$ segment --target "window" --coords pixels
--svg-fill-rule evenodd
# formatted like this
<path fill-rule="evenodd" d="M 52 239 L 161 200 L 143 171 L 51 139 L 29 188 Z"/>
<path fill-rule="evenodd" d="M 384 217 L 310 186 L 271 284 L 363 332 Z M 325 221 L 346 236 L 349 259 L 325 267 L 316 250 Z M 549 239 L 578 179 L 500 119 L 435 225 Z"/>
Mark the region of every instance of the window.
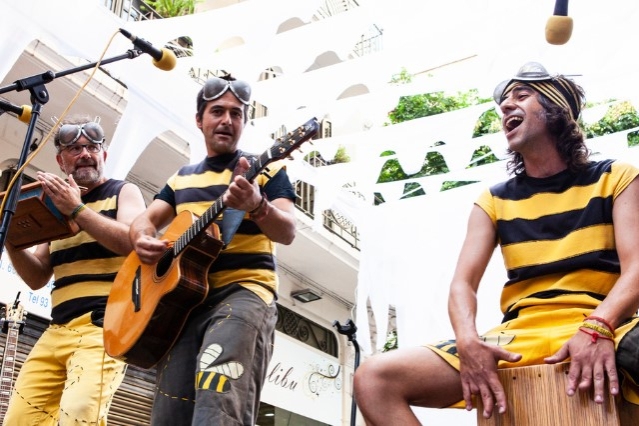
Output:
<path fill-rule="evenodd" d="M 336 357 L 338 356 L 338 342 L 333 331 L 321 326 L 298 314 L 278 304 L 278 320 L 276 326 L 277 330 L 306 344 L 330 355 Z"/>

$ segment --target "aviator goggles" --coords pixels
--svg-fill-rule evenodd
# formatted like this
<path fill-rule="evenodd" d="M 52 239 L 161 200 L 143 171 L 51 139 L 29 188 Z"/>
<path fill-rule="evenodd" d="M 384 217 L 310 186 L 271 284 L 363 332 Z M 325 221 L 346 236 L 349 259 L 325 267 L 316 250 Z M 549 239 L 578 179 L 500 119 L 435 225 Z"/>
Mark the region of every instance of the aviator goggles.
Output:
<path fill-rule="evenodd" d="M 101 145 L 105 140 L 104 132 L 101 126 L 95 122 L 88 122 L 81 125 L 77 124 L 65 124 L 61 126 L 57 135 L 57 140 L 58 144 L 64 147 L 74 144 L 83 136 L 92 143 Z M 86 145 L 88 151 L 91 152 L 96 148 L 89 148 L 89 145 Z M 96 152 L 99 152 L 99 148 Z"/>
<path fill-rule="evenodd" d="M 203 93 L 202 98 L 206 101 L 216 100 L 229 90 L 234 94 L 236 98 L 245 105 L 250 105 L 251 88 L 247 82 L 240 80 L 229 81 L 218 77 L 210 77 L 203 86 Z"/>

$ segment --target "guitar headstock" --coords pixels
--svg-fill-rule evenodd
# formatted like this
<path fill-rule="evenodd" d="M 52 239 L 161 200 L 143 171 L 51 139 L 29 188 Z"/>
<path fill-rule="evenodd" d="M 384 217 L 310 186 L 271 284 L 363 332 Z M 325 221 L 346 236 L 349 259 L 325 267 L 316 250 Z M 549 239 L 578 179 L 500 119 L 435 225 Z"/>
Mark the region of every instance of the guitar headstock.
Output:
<path fill-rule="evenodd" d="M 21 304 L 17 303 L 19 304 L 12 306 L 8 306 L 6 311 L 6 315 L 4 319 L 5 321 L 14 322 L 20 322 L 24 321 L 24 319 L 26 312 Z"/>
<path fill-rule="evenodd" d="M 303 143 L 307 141 L 317 134 L 320 126 L 317 118 L 313 118 L 286 135 L 276 139 L 275 144 L 270 148 L 272 159 L 282 159 L 290 156 L 291 153 L 300 147 Z"/>
<path fill-rule="evenodd" d="M 27 313 L 19 302 L 17 302 L 12 305 L 7 305 L 4 311 L 5 315 L 0 321 L 3 331 L 6 332 L 8 328 L 16 328 L 21 326 L 24 324 L 24 320 Z"/>

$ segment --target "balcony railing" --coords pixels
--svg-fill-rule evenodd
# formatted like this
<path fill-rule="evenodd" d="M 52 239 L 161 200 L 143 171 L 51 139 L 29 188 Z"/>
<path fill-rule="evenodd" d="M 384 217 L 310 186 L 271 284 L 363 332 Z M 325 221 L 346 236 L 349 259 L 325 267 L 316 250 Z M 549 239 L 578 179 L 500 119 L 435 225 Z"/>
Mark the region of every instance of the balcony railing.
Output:
<path fill-rule="evenodd" d="M 349 220 L 331 209 L 322 211 L 323 217 L 323 227 L 349 244 L 355 249 L 359 250 L 359 234 L 356 226 L 352 224 Z M 297 181 L 294 186 L 297 198 L 295 204 L 298 210 L 302 212 L 307 216 L 314 219 L 314 207 L 315 189 L 313 185 L 302 181 Z M 324 161 L 316 157 L 311 159 L 310 163 L 316 167 L 321 163 L 321 165 L 327 165 Z"/>
<path fill-rule="evenodd" d="M 143 1 L 139 0 L 103 0 L 104 5 L 115 14 L 126 21 L 137 21 L 153 19 L 162 19 L 162 16 L 158 13 L 150 6 Z"/>

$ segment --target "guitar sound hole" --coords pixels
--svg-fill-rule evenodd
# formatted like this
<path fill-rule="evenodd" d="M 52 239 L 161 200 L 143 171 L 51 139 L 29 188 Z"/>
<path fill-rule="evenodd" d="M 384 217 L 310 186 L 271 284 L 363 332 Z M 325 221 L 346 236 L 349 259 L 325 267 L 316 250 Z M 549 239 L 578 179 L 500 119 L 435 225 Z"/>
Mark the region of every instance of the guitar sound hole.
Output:
<path fill-rule="evenodd" d="M 166 274 L 166 273 L 169 269 L 171 265 L 173 260 L 172 252 L 173 251 L 169 250 L 161 257 L 157 264 L 156 271 L 157 277 L 161 277 Z"/>

